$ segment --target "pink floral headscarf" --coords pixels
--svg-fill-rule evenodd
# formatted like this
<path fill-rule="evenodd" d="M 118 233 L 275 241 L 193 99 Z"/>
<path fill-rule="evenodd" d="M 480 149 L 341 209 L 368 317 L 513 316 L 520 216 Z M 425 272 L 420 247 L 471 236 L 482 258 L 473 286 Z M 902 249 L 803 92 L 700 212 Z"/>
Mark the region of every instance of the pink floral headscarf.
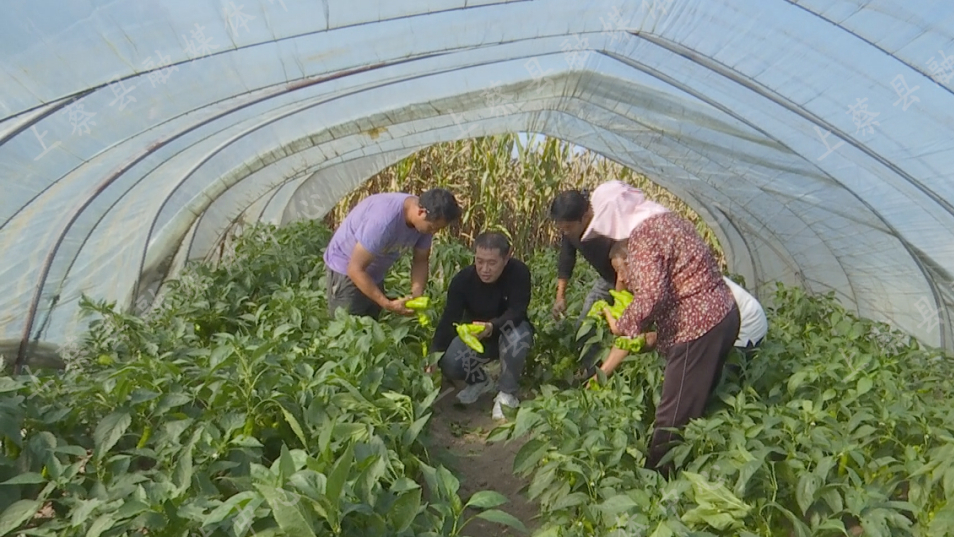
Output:
<path fill-rule="evenodd" d="M 649 217 L 669 212 L 668 208 L 647 199 L 641 190 L 617 180 L 613 180 L 602 184 L 595 189 L 591 195 L 590 204 L 593 211 L 593 217 L 589 225 L 582 235 L 582 240 L 587 240 L 602 236 L 615 240 L 621 240 L 628 239 L 634 229 Z"/>

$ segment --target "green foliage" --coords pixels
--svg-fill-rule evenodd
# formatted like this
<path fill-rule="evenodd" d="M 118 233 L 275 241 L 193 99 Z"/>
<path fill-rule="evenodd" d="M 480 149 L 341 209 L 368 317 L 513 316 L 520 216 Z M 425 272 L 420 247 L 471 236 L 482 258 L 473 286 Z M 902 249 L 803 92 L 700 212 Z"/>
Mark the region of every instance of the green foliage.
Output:
<path fill-rule="evenodd" d="M 852 528 L 873 536 L 954 534 L 954 417 L 949 380 L 954 372 L 949 358 L 919 345 L 913 338 L 844 311 L 832 295 L 812 298 L 799 289 L 778 287 L 770 317 L 770 334 L 760 351 L 746 364 L 736 352 L 729 361 L 742 365 L 743 381 L 728 373 L 706 417 L 691 422 L 684 430 L 684 441 L 668 455 L 681 472 L 670 482 L 643 467 L 661 389 L 663 362 L 656 352 L 629 356 L 604 390 L 542 388 L 538 397 L 521 405 L 514 421 L 492 431 L 492 439 L 529 438 L 516 457 L 514 471 L 529 478 L 528 495 L 541 505 L 541 536 L 642 535 L 711 535 L 810 536 L 845 535 Z"/>
<path fill-rule="evenodd" d="M 146 319 L 118 313 L 111 304 L 86 302 L 86 310 L 97 315 L 84 342 L 85 355 L 100 357 L 61 373 L 0 379 L 0 535 L 64 536 L 175 535 L 233 536 L 250 535 L 459 535 L 473 515 L 520 527 L 519 523 L 498 509 L 505 499 L 490 493 L 475 495 L 467 504 L 458 495 L 456 481 L 444 467 L 431 465 L 422 439 L 439 389 L 425 373 L 424 330 L 411 318 L 387 317 L 387 323 L 326 313 L 322 249 L 329 236 L 326 228 L 306 223 L 280 229 L 255 227 L 237 241 L 235 261 L 217 268 L 200 265 L 190 268 L 179 283 L 173 283 L 161 306 Z"/>
<path fill-rule="evenodd" d="M 85 302 L 86 310 L 98 316 L 85 337 L 83 366 L 55 374 L 0 377 L 0 535 L 42 536 L 201 535 L 207 537 L 252 535 L 462 535 L 474 517 L 525 530 L 518 520 L 499 509 L 506 498 L 487 490 L 461 499 L 456 476 L 429 458 L 424 438 L 438 386 L 422 369 L 436 358 L 426 351 L 452 275 L 474 260 L 467 246 L 440 238 L 432 254 L 428 306 L 418 310 L 429 322 L 384 313 L 381 321 L 327 315 L 322 250 L 330 234 L 326 228 L 307 223 L 281 228 L 255 227 L 237 241 L 235 260 L 217 268 L 198 264 L 170 286 L 162 305 L 146 319 L 117 313 L 111 304 Z M 670 457 L 681 473 L 670 482 L 643 467 L 663 377 L 663 360 L 654 352 L 630 355 L 602 390 L 578 389 L 579 351 L 596 344 L 604 352 L 616 341 L 595 318 L 574 326 L 595 271 L 581 263 L 567 292 L 568 316 L 554 320 L 550 311 L 556 279 L 556 252 L 550 249 L 521 255 L 531 268 L 535 288 L 529 316 L 538 329 L 523 380 L 538 396 L 523 401 L 514 420 L 491 433 L 494 440 L 528 438 L 516 457 L 513 471 L 530 479 L 526 492 L 541 506 L 540 536 L 644 535 L 811 536 L 844 535 L 853 525 L 873 536 L 954 534 L 954 451 L 949 360 L 909 337 L 847 313 L 831 296 L 811 298 L 799 289 L 779 287 L 769 317 L 770 333 L 762 348 L 747 362 L 735 353 L 729 361 L 742 367 L 743 381 L 728 373 L 706 417 L 690 423 Z M 394 297 L 410 290 L 409 260 L 406 256 L 389 275 L 385 286 Z"/>

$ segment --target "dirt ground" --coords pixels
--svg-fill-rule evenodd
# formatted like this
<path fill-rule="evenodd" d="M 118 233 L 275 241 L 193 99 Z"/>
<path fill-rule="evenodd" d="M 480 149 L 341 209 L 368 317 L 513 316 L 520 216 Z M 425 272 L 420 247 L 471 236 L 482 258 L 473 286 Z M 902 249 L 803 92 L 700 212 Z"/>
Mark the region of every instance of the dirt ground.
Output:
<path fill-rule="evenodd" d="M 486 436 L 498 425 L 491 416 L 495 392 L 484 394 L 476 403 L 466 406 L 460 404 L 456 398 L 456 390 L 448 392 L 434 404 L 429 433 L 429 448 L 439 461 L 455 473 L 461 482 L 459 494 L 464 502 L 474 493 L 481 490 L 493 490 L 506 496 L 510 501 L 498 508 L 515 516 L 532 532 L 539 525 L 535 519 L 539 511 L 535 504 L 528 501 L 522 489 L 528 484 L 526 480 L 514 475 L 512 470 L 514 457 L 526 441 L 487 443 Z M 511 528 L 480 519 L 476 519 L 464 528 L 463 535 L 474 537 L 514 537 L 525 534 Z M 447 390 L 451 385 L 448 381 L 442 390 Z"/>

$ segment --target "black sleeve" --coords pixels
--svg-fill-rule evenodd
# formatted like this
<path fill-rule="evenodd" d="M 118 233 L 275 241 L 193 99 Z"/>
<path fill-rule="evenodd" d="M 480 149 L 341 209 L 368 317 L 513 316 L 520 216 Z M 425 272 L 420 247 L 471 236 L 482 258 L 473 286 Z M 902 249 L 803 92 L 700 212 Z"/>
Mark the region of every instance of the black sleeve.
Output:
<path fill-rule="evenodd" d="M 501 315 L 491 320 L 495 334 L 500 334 L 500 330 L 508 324 L 512 323 L 511 329 L 528 317 L 528 309 L 531 298 L 531 274 L 526 265 L 522 263 L 513 267 L 515 269 L 507 280 L 508 307 Z"/>
<path fill-rule="evenodd" d="M 558 279 L 562 279 L 569 280 L 573 273 L 575 266 L 577 254 L 577 249 L 565 235 L 562 238 L 561 246 L 557 266 L 557 271 Z"/>
<path fill-rule="evenodd" d="M 453 324 L 459 323 L 463 316 L 465 302 L 463 293 L 464 289 L 461 273 L 458 273 L 452 280 L 449 286 L 445 308 L 437 325 L 431 346 L 428 352 L 445 352 L 456 334 Z"/>

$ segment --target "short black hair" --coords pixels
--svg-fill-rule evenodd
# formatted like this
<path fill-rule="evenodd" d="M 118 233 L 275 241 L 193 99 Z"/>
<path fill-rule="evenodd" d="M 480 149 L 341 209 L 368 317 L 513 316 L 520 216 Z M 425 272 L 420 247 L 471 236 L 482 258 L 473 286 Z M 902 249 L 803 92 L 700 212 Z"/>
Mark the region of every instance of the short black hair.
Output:
<path fill-rule="evenodd" d="M 579 190 L 568 190 L 557 195 L 551 204 L 550 209 L 550 218 L 555 221 L 561 222 L 576 221 L 581 221 L 589 206 L 589 202 L 585 193 Z"/>
<path fill-rule="evenodd" d="M 433 188 L 423 193 L 419 198 L 419 203 L 427 212 L 426 221 L 433 222 L 439 220 L 443 220 L 448 223 L 453 222 L 459 219 L 461 214 L 461 210 L 454 195 L 448 190 L 441 188 Z"/>
<path fill-rule="evenodd" d="M 497 232 L 483 232 L 477 236 L 474 244 L 475 248 L 491 249 L 495 249 L 500 252 L 501 258 L 509 254 L 511 250 L 511 245 L 509 240 L 504 234 Z"/>

